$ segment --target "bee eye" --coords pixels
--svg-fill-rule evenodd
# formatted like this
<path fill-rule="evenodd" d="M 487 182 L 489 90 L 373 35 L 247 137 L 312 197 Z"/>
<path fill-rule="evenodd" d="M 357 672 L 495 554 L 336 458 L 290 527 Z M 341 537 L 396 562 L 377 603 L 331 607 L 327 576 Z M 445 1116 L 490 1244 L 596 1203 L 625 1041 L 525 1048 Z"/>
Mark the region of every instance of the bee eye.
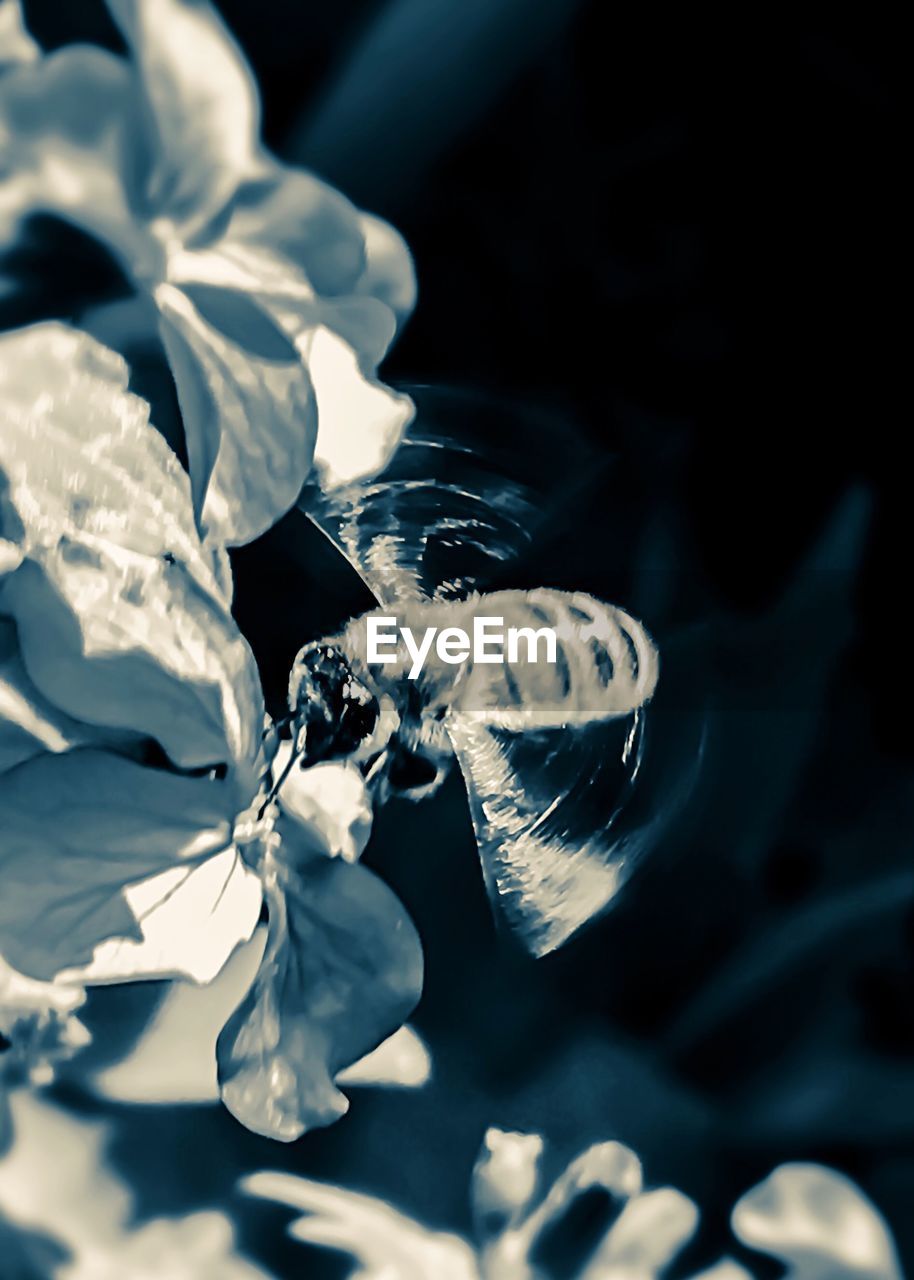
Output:
<path fill-rule="evenodd" d="M 351 755 L 374 731 L 381 711 L 377 699 L 367 687 L 355 677 L 346 656 L 334 646 L 316 645 L 302 652 L 296 662 L 290 691 L 297 735 L 304 741 L 302 763 L 306 766 L 320 761 Z"/>

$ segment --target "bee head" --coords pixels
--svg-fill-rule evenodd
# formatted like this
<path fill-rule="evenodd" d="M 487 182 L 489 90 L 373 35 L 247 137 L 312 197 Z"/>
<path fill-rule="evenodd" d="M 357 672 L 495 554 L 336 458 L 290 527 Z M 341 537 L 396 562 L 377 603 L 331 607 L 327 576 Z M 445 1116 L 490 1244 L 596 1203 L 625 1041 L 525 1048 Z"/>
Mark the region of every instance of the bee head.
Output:
<path fill-rule="evenodd" d="M 374 733 L 380 710 L 377 697 L 354 674 L 349 660 L 341 649 L 332 644 L 316 643 L 304 647 L 297 656 L 291 672 L 289 698 L 296 739 L 304 766 L 327 760 L 351 755 Z"/>

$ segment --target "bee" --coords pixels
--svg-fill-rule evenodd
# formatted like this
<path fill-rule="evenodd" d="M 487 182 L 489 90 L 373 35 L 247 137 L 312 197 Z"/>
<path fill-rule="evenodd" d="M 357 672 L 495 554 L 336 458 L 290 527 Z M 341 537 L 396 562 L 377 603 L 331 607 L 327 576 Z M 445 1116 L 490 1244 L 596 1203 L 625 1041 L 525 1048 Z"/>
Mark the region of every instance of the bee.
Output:
<path fill-rule="evenodd" d="M 369 483 L 327 493 L 315 486 L 304 491 L 299 505 L 355 567 L 379 603 L 375 614 L 392 615 L 418 635 L 430 627 L 472 629 L 473 617 L 499 617 L 512 627 L 555 632 L 555 662 L 532 661 L 530 648 L 501 662 L 428 660 L 417 676 L 400 656 L 382 665 L 369 663 L 366 650 L 369 613 L 351 621 L 339 634 L 304 645 L 290 674 L 288 719 L 294 744 L 288 768 L 341 758 L 359 765 L 377 803 L 393 793 L 421 800 L 434 792 L 455 761 L 463 776 L 487 888 L 514 931 L 536 956 L 551 952 L 606 909 L 660 832 L 655 814 L 639 814 L 634 824 L 623 822 L 642 768 L 647 710 L 659 677 L 659 652 L 644 626 L 625 611 L 586 594 L 542 588 L 487 590 L 528 549 L 577 460 L 565 441 L 560 451 L 551 437 L 499 440 L 487 422 L 444 433 L 434 427 L 410 432 L 383 474 Z"/>

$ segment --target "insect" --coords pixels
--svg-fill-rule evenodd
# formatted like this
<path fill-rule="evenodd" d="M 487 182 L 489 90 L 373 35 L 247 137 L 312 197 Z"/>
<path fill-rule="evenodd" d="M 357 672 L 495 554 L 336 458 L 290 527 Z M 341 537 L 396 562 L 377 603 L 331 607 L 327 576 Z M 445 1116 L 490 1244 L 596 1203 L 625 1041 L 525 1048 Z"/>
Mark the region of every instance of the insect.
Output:
<path fill-rule="evenodd" d="M 294 747 L 288 767 L 306 767 L 327 759 L 348 759 L 359 765 L 378 803 L 393 792 L 420 800 L 435 790 L 455 760 L 463 775 L 488 892 L 528 948 L 538 956 L 551 952 L 607 907 L 660 831 L 654 814 L 625 823 L 642 764 L 647 710 L 660 672 L 657 649 L 644 627 L 626 612 L 581 592 L 496 588 L 507 567 L 534 544 L 535 534 L 582 462 L 567 441 L 559 449 L 551 432 L 500 433 L 469 414 L 456 432 L 431 426 L 409 433 L 383 474 L 367 484 L 325 494 L 316 485 L 303 493 L 300 506 L 355 566 L 384 612 L 415 629 L 461 627 L 470 631 L 474 616 L 496 615 L 512 626 L 556 631 L 555 663 L 531 662 L 530 653 L 502 663 L 449 663 L 433 656 L 412 680 L 405 660 L 371 666 L 366 656 L 367 616 L 356 618 L 338 634 L 303 646 L 292 666 L 288 712 Z"/>

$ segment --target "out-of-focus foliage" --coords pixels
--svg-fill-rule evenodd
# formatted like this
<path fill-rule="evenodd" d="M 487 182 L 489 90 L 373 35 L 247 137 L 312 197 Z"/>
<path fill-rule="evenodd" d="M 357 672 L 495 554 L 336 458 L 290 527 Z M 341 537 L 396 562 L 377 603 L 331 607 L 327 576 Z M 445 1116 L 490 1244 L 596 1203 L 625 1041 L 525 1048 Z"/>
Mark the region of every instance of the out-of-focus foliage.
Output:
<path fill-rule="evenodd" d="M 489 1130 L 473 1176 L 472 1193 L 476 1226 L 476 1250 L 458 1237 L 431 1231 L 382 1202 L 341 1188 L 279 1173 L 258 1173 L 244 1180 L 247 1192 L 280 1203 L 304 1214 L 290 1223 L 289 1234 L 308 1245 L 343 1252 L 353 1258 L 352 1280 L 439 1280 L 659 1280 L 694 1234 L 700 1215 L 693 1201 L 672 1188 L 644 1188 L 639 1159 L 618 1142 L 596 1144 L 575 1160 L 543 1194 L 538 1185 L 543 1143 L 537 1136 Z M 892 1239 L 878 1213 L 849 1179 L 820 1165 L 783 1165 L 739 1200 L 732 1212 L 733 1233 L 744 1244 L 781 1262 L 791 1280 L 902 1280 Z M 749 1280 L 754 1272 L 726 1257 L 691 1280 Z"/>
<path fill-rule="evenodd" d="M 410 255 L 395 230 L 364 214 L 311 174 L 281 166 L 261 145 L 258 92 L 242 55 L 210 5 L 179 0 L 112 1 L 110 8 L 128 46 L 129 62 L 90 45 L 74 45 L 39 58 L 16 61 L 0 84 L 0 154 L 4 177 L 0 205 L 0 242 L 9 250 L 32 214 L 49 214 L 68 220 L 103 243 L 114 255 L 140 300 L 132 313 L 153 341 L 157 330 L 176 381 L 189 457 L 195 516 L 203 529 L 229 544 L 244 543 L 262 533 L 293 504 L 313 463 L 327 486 L 377 470 L 390 455 L 412 413 L 410 401 L 377 383 L 375 370 L 394 337 L 398 320 L 412 308 L 415 288 Z M 115 343 L 124 308 L 93 314 L 87 298 L 79 321 Z M 14 59 L 23 42 L 9 39 Z"/>
<path fill-rule="evenodd" d="M 19 0 L 0 0 L 0 72 L 37 59 L 41 53 L 40 47 L 31 37 L 24 24 Z"/>
<path fill-rule="evenodd" d="M 19 1085 L 42 1085 L 52 1081 L 57 1065 L 69 1059 L 89 1042 L 90 1034 L 75 1013 L 85 1003 L 85 991 L 78 985 L 35 981 L 15 971 L 0 956 L 0 1153 L 5 1152 L 12 1139 L 12 1127 L 8 1101 L 9 1090 Z"/>
<path fill-rule="evenodd" d="M 268 1274 L 237 1254 L 232 1226 L 223 1214 L 213 1211 L 135 1223 L 132 1193 L 110 1169 L 105 1156 L 110 1134 L 104 1122 L 85 1120 L 33 1095 L 21 1092 L 12 1099 L 18 1137 L 14 1149 L 0 1164 L 0 1209 L 7 1219 L 0 1241 L 8 1234 L 12 1245 L 37 1253 L 36 1234 L 50 1242 L 52 1249 L 65 1256 L 57 1262 L 44 1261 L 47 1270 L 40 1273 L 47 1280 L 187 1280 L 269 1280 Z M 4 1250 L 3 1267 L 16 1255 Z M 19 1280 L 19 1276 L 5 1269 L 3 1275 Z"/>

